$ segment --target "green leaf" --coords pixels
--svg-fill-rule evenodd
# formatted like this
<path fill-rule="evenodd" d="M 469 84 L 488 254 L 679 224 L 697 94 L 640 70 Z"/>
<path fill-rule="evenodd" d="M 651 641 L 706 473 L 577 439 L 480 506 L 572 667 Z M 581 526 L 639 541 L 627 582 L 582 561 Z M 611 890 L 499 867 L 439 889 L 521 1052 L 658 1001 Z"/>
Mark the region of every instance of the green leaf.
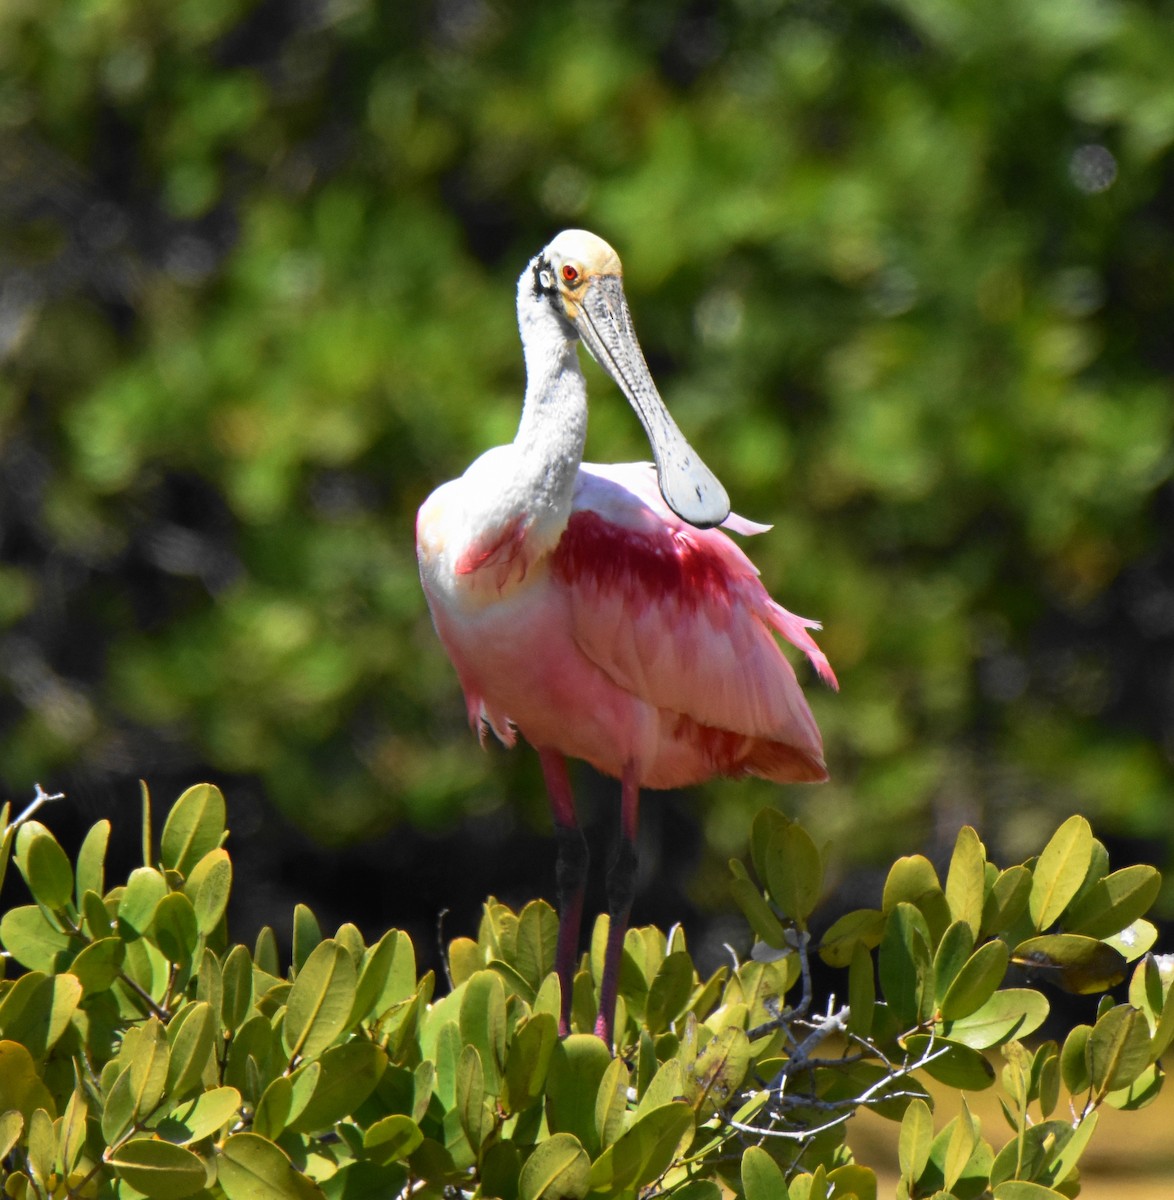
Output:
<path fill-rule="evenodd" d="M 18 828 L 15 824 L 10 823 L 11 809 L 11 802 L 5 801 L 0 807 L 0 888 L 2 888 L 6 877 L 8 865 L 11 860 L 11 854 Z"/>
<path fill-rule="evenodd" d="M 905 1039 L 906 1048 L 916 1059 L 929 1052 L 934 1056 L 922 1069 L 932 1078 L 958 1091 L 978 1091 L 989 1087 L 995 1080 L 995 1069 L 981 1052 L 962 1043 L 941 1037 L 924 1034 L 912 1034 Z"/>
<path fill-rule="evenodd" d="M 135 1097 L 131 1088 L 131 1074 L 128 1066 L 117 1077 L 107 1093 L 100 1121 L 102 1135 L 108 1145 L 117 1144 L 130 1130 L 135 1120 Z"/>
<path fill-rule="evenodd" d="M 180 1200 L 203 1189 L 207 1183 L 207 1173 L 203 1160 L 191 1151 L 166 1141 L 139 1138 L 122 1143 L 107 1160 L 119 1177 L 137 1191 L 153 1200 Z"/>
<path fill-rule="evenodd" d="M 402 936 L 400 931 L 393 929 L 384 934 L 378 943 L 366 951 L 359 972 L 354 1003 L 348 1022 L 348 1026 L 354 1026 L 374 1012 L 376 1003 L 386 984 L 394 958 L 398 939 Z"/>
<path fill-rule="evenodd" d="M 115 934 L 115 923 L 111 913 L 99 895 L 90 889 L 82 893 L 80 905 L 83 922 L 83 929 L 92 939 L 101 939 Z"/>
<path fill-rule="evenodd" d="M 1075 814 L 1062 824 L 1046 845 L 1035 866 L 1029 902 L 1029 910 L 1036 930 L 1043 930 L 1055 923 L 1084 882 L 1092 858 L 1093 848 L 1092 832 L 1086 818 Z"/>
<path fill-rule="evenodd" d="M 1055 1042 L 1048 1042 L 1037 1048 L 1033 1058 L 1031 1070 L 1031 1095 L 1038 1100 L 1041 1113 L 1045 1119 L 1049 1118 L 1058 1104 L 1060 1083 L 1059 1052 Z"/>
<path fill-rule="evenodd" d="M 1092 1080 L 1089 1061 L 1088 1044 L 1092 1031 L 1092 1026 L 1083 1024 L 1073 1027 L 1067 1034 L 1060 1053 L 1060 1062 L 1061 1076 L 1068 1091 L 1074 1095 L 1090 1090 L 1092 1086 Z"/>
<path fill-rule="evenodd" d="M 35 1109 L 43 1108 L 52 1115 L 56 1115 L 56 1107 L 51 1094 L 42 1081 L 35 1062 L 25 1045 L 9 1040 L 0 1040 L 0 1094 L 3 1098 L 4 1110 L 14 1110 L 21 1113 L 26 1123 Z"/>
<path fill-rule="evenodd" d="M 53 1168 L 56 1149 L 56 1139 L 52 1120 L 44 1109 L 36 1109 L 27 1123 L 25 1160 L 28 1167 L 30 1176 L 39 1191 L 43 1194 L 50 1192 L 50 1176 L 53 1172 Z"/>
<path fill-rule="evenodd" d="M 674 1188 L 672 1194 L 673 1200 L 723 1200 L 725 1194 L 720 1186 L 713 1180 L 696 1178 L 680 1187 Z M 843 1193 L 846 1195 L 855 1193 Z"/>
<path fill-rule="evenodd" d="M 30 891 L 36 901 L 52 911 L 63 911 L 72 901 L 74 889 L 74 874 L 69 858 L 53 836 L 46 832 L 32 838 L 25 848 L 23 859 L 23 872 Z"/>
<path fill-rule="evenodd" d="M 76 858 L 75 898 L 78 909 L 82 910 L 82 898 L 88 890 L 100 897 L 105 892 L 105 857 L 112 823 L 104 819 L 93 824 L 83 839 Z"/>
<path fill-rule="evenodd" d="M 280 974 L 280 965 L 275 932 L 271 926 L 265 925 L 259 931 L 254 945 L 253 959 L 257 967 L 268 974 L 275 977 Z"/>
<path fill-rule="evenodd" d="M 876 909 L 863 909 L 852 911 L 837 919 L 829 928 L 821 940 L 819 952 L 824 962 L 833 967 L 844 967 L 850 965 L 857 944 L 862 944 L 870 950 L 879 946 L 886 925 L 885 914 Z"/>
<path fill-rule="evenodd" d="M 488 1095 L 497 1096 L 501 1089 L 500 1073 L 504 1063 L 507 1031 L 505 992 L 501 977 L 495 970 L 480 970 L 467 980 L 460 1007 L 459 1026 L 463 1041 L 477 1049 L 484 1074 L 484 1085 Z"/>
<path fill-rule="evenodd" d="M 64 1173 L 67 1177 L 73 1172 L 81 1158 L 85 1145 L 87 1134 L 87 1118 L 89 1114 L 89 1107 L 86 1094 L 79 1083 L 70 1096 L 62 1121 L 59 1135 L 61 1164 Z M 7 1153 L 0 1147 L 0 1159 Z"/>
<path fill-rule="evenodd" d="M 1012 960 L 1037 972 L 1066 991 L 1075 994 L 1087 994 L 1104 991 L 1122 981 L 1126 974 L 1126 961 L 1117 950 L 1096 939 L 1074 934 L 1039 935 L 1020 943 L 1012 953 Z"/>
<path fill-rule="evenodd" d="M 944 891 L 953 921 L 964 921 L 969 927 L 973 939 L 977 939 L 981 930 L 986 888 L 986 851 L 974 828 L 964 826 L 957 836 L 948 872 Z"/>
<path fill-rule="evenodd" d="M 145 935 L 151 927 L 156 907 L 168 892 L 167 884 L 162 874 L 152 867 L 141 867 L 132 871 L 118 904 L 118 916 L 121 934 L 126 941 Z"/>
<path fill-rule="evenodd" d="M 38 905 L 11 908 L 0 919 L 0 941 L 15 960 L 28 969 L 49 974 L 66 969 L 73 953 L 71 938 L 50 922 Z"/>
<path fill-rule="evenodd" d="M 149 867 L 153 860 L 152 805 L 148 786 L 144 780 L 140 780 L 141 820 L 141 844 L 142 858 L 144 867 Z"/>
<path fill-rule="evenodd" d="M 253 1131 L 271 1140 L 279 1137 L 288 1125 L 291 1113 L 293 1093 L 293 1085 L 289 1076 L 281 1075 L 271 1081 L 265 1089 L 256 1107 L 253 1120 Z M 307 1103 L 311 1094 L 308 1090 L 306 1097 Z"/>
<path fill-rule="evenodd" d="M 1156 898 L 1161 885 L 1161 875 L 1153 866 L 1138 864 L 1117 871 L 1097 881 L 1074 902 L 1065 916 L 1065 925 L 1069 931 L 1095 938 L 1103 938 L 1118 932 L 1146 913 Z"/>
<path fill-rule="evenodd" d="M 151 1017 L 141 1028 L 131 1058 L 129 1069 L 132 1111 L 136 1120 L 144 1118 L 153 1112 L 163 1097 L 168 1076 L 169 1048 L 165 1029 L 157 1018 Z"/>
<path fill-rule="evenodd" d="M 24 1118 L 21 1113 L 15 1109 L 0 1111 L 0 1159 L 6 1158 L 20 1139 L 24 1128 Z"/>
<path fill-rule="evenodd" d="M 1027 911 L 1032 891 L 1033 876 L 1028 866 L 1016 865 L 1001 872 L 995 880 L 984 904 L 980 936 L 984 937 L 1005 932 Z"/>
<path fill-rule="evenodd" d="M 228 852 L 220 847 L 208 852 L 192 869 L 184 885 L 184 893 L 191 902 L 195 913 L 199 933 L 207 937 L 215 931 L 227 908 L 232 884 L 232 865 Z"/>
<path fill-rule="evenodd" d="M 423 1134 L 414 1120 L 403 1114 L 394 1114 L 376 1121 L 365 1130 L 362 1143 L 365 1151 L 372 1160 L 383 1165 L 406 1158 L 423 1142 Z"/>
<path fill-rule="evenodd" d="M 502 1104 L 507 1113 L 520 1113 L 537 1101 L 543 1094 L 552 1053 L 557 1042 L 557 1020 L 551 1013 L 537 1013 L 519 1023 L 510 1042 L 503 1079 Z"/>
<path fill-rule="evenodd" d="M 554 968 L 558 928 L 558 916 L 546 901 L 536 900 L 527 903 L 519 916 L 515 957 L 513 965 L 535 992 L 543 980 Z"/>
<path fill-rule="evenodd" d="M 238 944 L 232 948 L 224 961 L 221 971 L 221 1019 L 226 1030 L 231 1033 L 236 1031 L 248 1017 L 253 1007 L 253 966 L 247 948 Z M 285 1029 L 289 1029 L 288 1014 Z"/>
<path fill-rule="evenodd" d="M 625 1127 L 629 1078 L 628 1068 L 622 1059 L 617 1058 L 612 1060 L 604 1074 L 595 1102 L 595 1125 L 598 1142 L 602 1149 L 612 1144 L 622 1133 Z"/>
<path fill-rule="evenodd" d="M 735 901 L 742 910 L 757 937 L 775 949 L 783 949 L 786 945 L 786 934 L 781 922 L 770 907 L 759 888 L 751 881 L 742 864 L 734 858 L 729 864 L 734 876 L 730 884 L 731 893 Z"/>
<path fill-rule="evenodd" d="M 771 898 L 783 914 L 805 928 L 807 919 L 819 900 L 823 881 L 822 859 L 818 848 L 812 838 L 797 822 L 791 821 L 773 809 L 764 809 L 756 816 L 752 832 L 752 845 L 755 851 L 755 864 Z"/>
<path fill-rule="evenodd" d="M 196 1001 L 186 1005 L 173 1016 L 167 1027 L 169 1049 L 166 1094 L 175 1100 L 179 1100 L 200 1083 L 205 1068 L 212 1054 L 217 1025 L 211 1005 L 203 1001 Z"/>
<path fill-rule="evenodd" d="M 1064 1194 L 1046 1186 L 1029 1181 L 1015 1180 L 1008 1180 L 999 1184 L 993 1191 L 994 1200 L 1059 1200 L 1063 1200 Z"/>
<path fill-rule="evenodd" d="M 1079 1121 L 1070 1137 L 1056 1154 L 1052 1166 L 1052 1178 L 1059 1183 L 1063 1183 L 1072 1172 L 1089 1143 L 1098 1123 L 1099 1115 L 1096 1111 L 1091 1111 Z"/>
<path fill-rule="evenodd" d="M 294 909 L 292 953 L 294 971 L 300 973 L 310 954 L 322 941 L 320 926 L 312 911 L 304 904 L 298 903 Z"/>
<path fill-rule="evenodd" d="M 284 1118 L 284 1125 L 287 1129 L 306 1112 L 322 1078 L 322 1060 L 315 1060 L 302 1066 L 290 1077 L 286 1077 L 290 1085 L 289 1094 L 289 1106 Z"/>
<path fill-rule="evenodd" d="M 155 1127 L 155 1133 L 171 1142 L 182 1144 L 198 1141 L 213 1135 L 238 1118 L 242 1103 L 240 1093 L 233 1087 L 222 1086 L 210 1089 L 176 1106 Z"/>
<path fill-rule="evenodd" d="M 671 1165 L 681 1143 L 693 1133 L 693 1111 L 685 1102 L 673 1102 L 662 1107 L 653 1109 L 637 1120 L 632 1127 L 592 1163 L 589 1174 L 590 1190 L 608 1190 L 614 1194 L 639 1189 L 659 1178 Z"/>
<path fill-rule="evenodd" d="M 1116 1005 L 1097 1020 L 1088 1039 L 1087 1052 L 1090 1075 L 1095 1094 L 1099 1097 L 1128 1086 L 1152 1061 L 1150 1036 L 1144 1015 L 1132 1005 Z"/>
<path fill-rule="evenodd" d="M 952 1191 L 963 1175 L 979 1142 L 979 1133 L 964 1097 L 958 1114 L 947 1127 L 950 1130 L 943 1165 L 943 1178 L 944 1186 L 947 1191 Z"/>
<path fill-rule="evenodd" d="M 39 972 L 31 972 L 16 980 L 0 1001 L 0 1037 L 23 1045 L 36 1059 L 43 1059 L 67 1029 L 82 997 L 82 986 L 74 976 L 69 974 L 47 976 Z"/>
<path fill-rule="evenodd" d="M 1039 993 L 1028 989 L 1009 988 L 997 992 L 982 1006 L 964 1018 L 946 1023 L 944 1032 L 950 1039 L 978 1049 L 986 1049 L 1013 1038 L 1022 1039 L 1039 1027 L 1047 1016 L 1048 1006 L 1046 999 Z"/>
<path fill-rule="evenodd" d="M 470 937 L 455 938 L 449 945 L 447 962 L 449 975 L 454 987 L 460 986 L 477 971 L 486 968 L 486 956 L 485 949 Z"/>
<path fill-rule="evenodd" d="M 668 1029 L 686 1010 L 694 988 L 695 972 L 691 957 L 684 951 L 677 951 L 667 955 L 661 964 L 650 986 L 645 1006 L 645 1025 L 654 1036 Z"/>
<path fill-rule="evenodd" d="M 933 1003 L 933 975 L 929 933 L 923 914 L 911 903 L 900 901 L 890 910 L 878 957 L 878 971 L 882 994 L 901 1026 L 916 1025 L 931 1014 Z"/>
<path fill-rule="evenodd" d="M 590 1169 L 590 1161 L 583 1147 L 573 1135 L 567 1132 L 556 1132 L 538 1144 L 522 1168 L 518 1184 L 518 1200 L 579 1200 L 587 1194 Z"/>
<path fill-rule="evenodd" d="M 254 1133 L 236 1133 L 228 1138 L 218 1159 L 217 1182 L 229 1200 L 323 1200 L 322 1192 L 312 1181 L 295 1169 L 287 1155 L 272 1142 Z"/>
<path fill-rule="evenodd" d="M 892 865 L 884 886 L 882 898 L 882 910 L 887 916 L 900 902 L 915 905 L 927 895 L 941 890 L 937 873 L 928 859 L 921 855 L 901 857 Z"/>
<path fill-rule="evenodd" d="M 1144 919 L 1138 919 L 1122 930 L 1103 939 L 1106 944 L 1120 953 L 1127 963 L 1134 961 L 1151 950 L 1157 941 L 1158 931 L 1152 923 Z"/>
<path fill-rule="evenodd" d="M 294 1089 L 289 1128 L 299 1132 L 312 1132 L 329 1126 L 354 1112 L 374 1090 L 387 1065 L 388 1059 L 384 1050 L 370 1041 L 355 1039 L 327 1049 L 315 1060 L 321 1072 L 310 1099 L 300 1111 L 299 1081 L 306 1067 L 300 1068 L 292 1078 Z"/>
<path fill-rule="evenodd" d="M 898 1147 L 898 1159 L 901 1175 L 907 1183 L 907 1193 L 913 1195 L 913 1186 L 921 1177 L 928 1163 L 933 1136 L 933 1119 L 931 1110 L 924 1100 L 915 1097 L 907 1107 L 902 1118 Z"/>
<path fill-rule="evenodd" d="M 855 945 L 849 971 L 849 1011 L 847 1025 L 850 1032 L 862 1038 L 871 1035 L 876 1009 L 876 986 L 872 956 L 864 943 L 857 941 Z"/>
<path fill-rule="evenodd" d="M 219 847 L 224 837 L 226 809 L 223 794 L 212 784 L 197 784 L 184 791 L 174 804 L 165 822 L 161 837 L 160 856 L 163 867 L 177 871 L 186 877 L 200 860 L 211 851 Z"/>
<path fill-rule="evenodd" d="M 493 1128 L 492 1112 L 486 1106 L 485 1075 L 480 1054 L 475 1045 L 465 1044 L 457 1066 L 456 1095 L 457 1109 L 461 1127 L 476 1155 Z"/>
<path fill-rule="evenodd" d="M 783 1172 L 768 1152 L 760 1147 L 751 1145 L 743 1152 L 740 1169 L 741 1181 L 745 1200 L 790 1200 Z"/>
<path fill-rule="evenodd" d="M 750 1066 L 750 1048 L 747 1034 L 741 1028 L 731 1025 L 709 1040 L 685 1075 L 685 1098 L 695 1112 L 702 1116 L 707 1116 L 730 1101 L 745 1078 Z"/>
<path fill-rule="evenodd" d="M 181 892 L 171 892 L 160 900 L 155 909 L 149 936 L 170 963 L 181 965 L 189 964 L 195 955 L 199 933 L 196 915 L 190 900 Z"/>
<path fill-rule="evenodd" d="M 638 1120 L 647 1113 L 682 1097 L 685 1089 L 684 1066 L 679 1058 L 672 1058 L 661 1064 L 641 1096 L 635 1115 Z"/>
<path fill-rule="evenodd" d="M 590 1156 L 600 1152 L 595 1124 L 595 1100 L 605 1073 L 611 1061 L 611 1055 L 600 1039 L 590 1034 L 572 1034 L 556 1044 L 552 1051 L 546 1085 L 548 1125 L 552 1133 L 561 1132 L 573 1134 Z"/>
<path fill-rule="evenodd" d="M 118 977 L 125 957 L 125 943 L 118 937 L 105 937 L 92 942 L 81 950 L 70 965 L 69 972 L 77 978 L 82 987 L 84 998 L 107 990 Z"/>
<path fill-rule="evenodd" d="M 1124 1087 L 1111 1091 L 1104 1099 L 1111 1107 L 1121 1110 L 1134 1111 L 1147 1106 L 1156 1099 L 1161 1091 L 1164 1080 L 1164 1074 L 1159 1064 L 1153 1061 Z"/>
<path fill-rule="evenodd" d="M 937 947 L 933 960 L 935 984 L 935 997 L 940 1003 L 950 985 L 974 950 L 974 938 L 969 924 L 961 920 L 954 920 L 946 929 Z"/>
<path fill-rule="evenodd" d="M 941 1004 L 941 1018 L 946 1021 L 954 1021 L 966 1018 L 987 1003 L 1004 978 L 1010 956 L 1006 944 L 998 940 L 993 940 L 979 947 L 965 962 L 947 989 Z"/>

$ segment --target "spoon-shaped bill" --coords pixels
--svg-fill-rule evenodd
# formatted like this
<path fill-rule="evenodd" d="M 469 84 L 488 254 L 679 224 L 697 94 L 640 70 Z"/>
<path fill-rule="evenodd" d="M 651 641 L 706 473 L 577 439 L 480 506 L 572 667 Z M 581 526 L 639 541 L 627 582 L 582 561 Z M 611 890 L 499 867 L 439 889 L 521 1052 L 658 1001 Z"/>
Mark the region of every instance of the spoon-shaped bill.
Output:
<path fill-rule="evenodd" d="M 731 512 L 726 490 L 682 434 L 657 391 L 637 340 L 619 276 L 601 276 L 593 280 L 578 308 L 576 327 L 586 348 L 622 390 L 640 418 L 652 447 L 661 495 L 672 510 L 684 520 L 701 529 L 719 525 Z"/>

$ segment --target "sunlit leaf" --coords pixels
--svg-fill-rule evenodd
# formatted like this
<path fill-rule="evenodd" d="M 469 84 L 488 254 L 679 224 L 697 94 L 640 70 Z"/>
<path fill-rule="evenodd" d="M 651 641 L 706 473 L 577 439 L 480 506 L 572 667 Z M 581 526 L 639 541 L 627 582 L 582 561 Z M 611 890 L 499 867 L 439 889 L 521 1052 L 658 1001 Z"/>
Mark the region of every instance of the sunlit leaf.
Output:
<path fill-rule="evenodd" d="M 1053 835 L 1039 857 L 1034 870 L 1029 905 L 1031 916 L 1037 930 L 1045 930 L 1054 923 L 1080 888 L 1085 878 L 1093 852 L 1093 839 L 1091 829 L 1086 819 L 1079 815 L 1073 815 Z"/>
<path fill-rule="evenodd" d="M 689 1105 L 678 1101 L 648 1112 L 634 1123 L 631 1128 L 592 1163 L 589 1174 L 589 1183 L 592 1190 L 607 1189 L 617 1193 L 642 1187 L 658 1178 L 667 1170 L 680 1144 L 691 1134 L 693 1127 L 693 1112 Z"/>
<path fill-rule="evenodd" d="M 183 1147 L 164 1141 L 143 1138 L 126 1141 L 114 1151 L 109 1161 L 118 1176 L 151 1200 L 180 1200 L 201 1190 L 208 1180 L 205 1165 L 199 1156 Z"/>
<path fill-rule="evenodd" d="M 187 788 L 174 803 L 164 824 L 161 836 L 160 855 L 163 866 L 177 871 L 186 877 L 205 855 L 219 847 L 224 836 L 226 809 L 224 797 L 216 786 L 204 783 Z"/>
<path fill-rule="evenodd" d="M 226 1141 L 217 1160 L 217 1181 L 229 1200 L 322 1200 L 322 1192 L 310 1179 L 296 1170 L 283 1150 L 270 1141 L 255 1134 L 246 1132 L 231 1135 Z"/>
<path fill-rule="evenodd" d="M 518 1186 L 518 1200 L 578 1200 L 586 1195 L 589 1181 L 590 1161 L 582 1146 L 574 1136 L 566 1132 L 556 1132 L 537 1145 L 521 1170 Z"/>

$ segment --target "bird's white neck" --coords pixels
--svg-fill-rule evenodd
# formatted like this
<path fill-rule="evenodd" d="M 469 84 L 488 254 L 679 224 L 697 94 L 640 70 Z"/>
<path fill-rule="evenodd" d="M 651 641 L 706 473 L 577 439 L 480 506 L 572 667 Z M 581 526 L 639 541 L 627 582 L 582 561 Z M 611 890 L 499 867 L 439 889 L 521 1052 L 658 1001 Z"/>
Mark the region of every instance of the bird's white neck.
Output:
<path fill-rule="evenodd" d="M 518 314 L 527 375 L 523 412 L 514 442 L 532 520 L 557 540 L 568 521 L 578 469 L 583 457 L 587 426 L 586 383 L 578 362 L 577 339 L 568 323 L 556 314 L 545 297 L 535 296 L 526 273 L 519 285 Z"/>

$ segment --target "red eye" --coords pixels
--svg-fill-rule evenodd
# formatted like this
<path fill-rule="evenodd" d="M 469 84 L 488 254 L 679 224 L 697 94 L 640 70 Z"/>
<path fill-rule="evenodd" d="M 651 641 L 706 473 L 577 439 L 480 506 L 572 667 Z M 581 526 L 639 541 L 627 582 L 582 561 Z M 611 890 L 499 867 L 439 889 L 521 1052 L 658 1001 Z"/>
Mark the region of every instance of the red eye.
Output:
<path fill-rule="evenodd" d="M 561 273 L 564 280 L 569 283 L 573 283 L 579 278 L 579 271 L 573 266 L 569 264 L 563 266 Z"/>

